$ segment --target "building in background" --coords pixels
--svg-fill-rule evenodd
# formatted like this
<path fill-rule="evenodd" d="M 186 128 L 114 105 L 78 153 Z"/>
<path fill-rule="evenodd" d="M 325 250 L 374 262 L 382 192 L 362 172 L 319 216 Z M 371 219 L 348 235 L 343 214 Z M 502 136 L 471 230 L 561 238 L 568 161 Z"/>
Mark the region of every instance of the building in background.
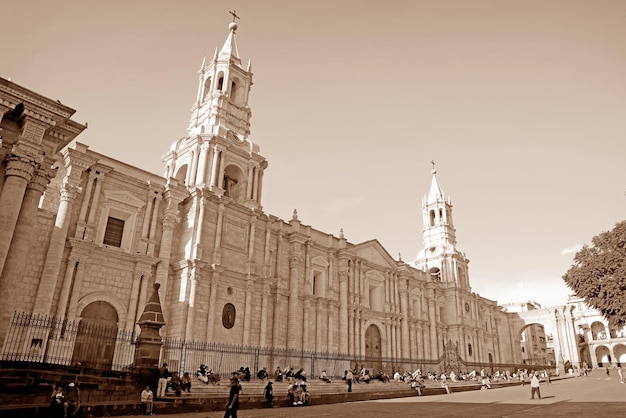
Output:
<path fill-rule="evenodd" d="M 538 323 L 536 324 L 531 324 L 524 328 L 521 333 L 520 345 L 522 354 L 522 359 L 524 364 L 533 365 L 544 365 L 552 367 L 557 364 L 554 355 L 553 340 L 551 335 L 546 335 L 544 324 Z M 538 303 L 533 301 L 513 303 L 514 302 L 503 304 L 502 306 L 506 312 L 526 312 L 530 310 L 543 310 L 542 306 Z M 551 348 L 549 350 L 548 343 L 550 341 Z"/>

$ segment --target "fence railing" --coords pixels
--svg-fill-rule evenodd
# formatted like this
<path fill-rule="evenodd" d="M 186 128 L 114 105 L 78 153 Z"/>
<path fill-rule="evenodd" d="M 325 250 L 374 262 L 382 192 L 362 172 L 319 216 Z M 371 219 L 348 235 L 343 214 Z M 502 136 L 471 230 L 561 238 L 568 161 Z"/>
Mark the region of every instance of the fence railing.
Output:
<path fill-rule="evenodd" d="M 167 362 L 170 370 L 193 375 L 202 364 L 215 373 L 225 377 L 242 367 L 248 368 L 253 377 L 264 367 L 271 377 L 278 366 L 285 372 L 292 367 L 295 371 L 302 369 L 309 377 L 317 377 L 324 369 L 329 376 L 341 376 L 346 369 L 360 369 L 365 366 L 376 375 L 381 369 L 390 375 L 395 372 L 414 371 L 419 369 L 424 372 L 465 371 L 485 369 L 491 372 L 535 367 L 524 364 L 483 363 L 466 361 L 458 355 L 458 349 L 447 348 L 446 355 L 434 360 L 409 358 L 383 357 L 370 358 L 365 356 L 351 355 L 341 353 L 308 351 L 196 341 L 163 339 L 159 363 Z M 85 320 L 72 321 L 28 313 L 15 313 L 9 327 L 0 358 L 4 361 L 28 362 L 65 365 L 104 370 L 124 371 L 133 369 L 136 342 L 139 335 L 135 332 L 99 325 Z"/>
<path fill-rule="evenodd" d="M 436 360 L 381 357 L 373 359 L 362 356 L 328 352 L 320 352 L 264 347 L 166 339 L 163 343 L 161 354 L 160 364 L 167 363 L 170 371 L 175 371 L 181 374 L 188 372 L 193 375 L 200 365 L 204 365 L 213 372 L 223 377 L 243 368 L 249 368 L 252 378 L 262 369 L 266 369 L 271 377 L 278 366 L 284 373 L 292 368 L 296 371 L 302 369 L 309 376 L 318 377 L 323 369 L 328 376 L 341 377 L 346 369 L 360 369 L 366 366 L 375 376 L 381 369 L 390 375 L 396 371 L 403 372 L 407 370 L 412 371 L 417 369 L 439 371 L 443 362 L 443 357 Z"/>
<path fill-rule="evenodd" d="M 87 321 L 73 321 L 29 313 L 15 313 L 12 318 L 0 358 L 4 361 L 16 361 L 76 366 L 87 368 L 126 371 L 134 362 L 135 343 L 137 336 L 135 332 L 100 325 Z"/>

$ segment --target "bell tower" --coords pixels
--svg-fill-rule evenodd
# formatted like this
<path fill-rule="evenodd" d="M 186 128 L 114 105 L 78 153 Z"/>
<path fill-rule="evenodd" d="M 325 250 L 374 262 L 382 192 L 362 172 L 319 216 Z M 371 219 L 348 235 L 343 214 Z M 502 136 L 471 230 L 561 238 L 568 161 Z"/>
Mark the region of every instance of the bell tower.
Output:
<path fill-rule="evenodd" d="M 252 74 L 250 61 L 245 68 L 239 56 L 236 40 L 237 24 L 234 20 L 240 18 L 232 11 L 233 21 L 228 25 L 229 32 L 222 49 L 216 48 L 213 57 L 207 65 L 205 57 L 199 70 L 198 92 L 192 107 L 187 136 L 175 142 L 163 159 L 166 166 L 165 177 L 173 177 L 184 183 L 189 190 L 197 188 L 207 189 L 220 197 L 227 197 L 249 208 L 257 210 L 261 210 L 261 186 L 264 169 L 268 166 L 266 159 L 259 154 L 260 148 L 249 139 L 251 111 L 248 104 L 252 81 Z"/>
<path fill-rule="evenodd" d="M 435 165 L 433 161 L 431 185 L 429 194 L 422 199 L 422 207 L 424 228 L 423 229 L 423 242 L 424 248 L 419 253 L 415 262 L 416 267 L 429 272 L 432 280 L 450 283 L 462 288 L 469 289 L 468 265 L 469 261 L 457 246 L 456 235 L 452 215 L 452 205 L 450 197 L 446 198 L 439 185 L 436 175 Z"/>

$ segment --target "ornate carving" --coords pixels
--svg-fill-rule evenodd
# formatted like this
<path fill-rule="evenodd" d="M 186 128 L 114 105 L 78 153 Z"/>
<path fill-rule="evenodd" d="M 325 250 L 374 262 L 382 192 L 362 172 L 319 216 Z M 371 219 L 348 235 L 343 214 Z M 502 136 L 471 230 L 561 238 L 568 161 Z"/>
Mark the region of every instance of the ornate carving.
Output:
<path fill-rule="evenodd" d="M 222 321 L 223 325 L 226 329 L 230 329 L 234 326 L 236 317 L 236 311 L 234 305 L 230 303 L 228 303 L 224 306 L 222 314 Z"/>
<path fill-rule="evenodd" d="M 52 177 L 50 171 L 43 169 L 38 169 L 33 175 L 30 182 L 27 187 L 27 188 L 35 190 L 43 194 Z"/>
<path fill-rule="evenodd" d="M 289 255 L 289 264 L 290 268 L 296 268 L 300 267 L 303 260 L 303 256 L 297 253 L 293 253 Z"/>
<path fill-rule="evenodd" d="M 27 157 L 14 154 L 7 156 L 6 176 L 16 176 L 28 180 L 29 182 L 38 164 L 34 160 Z"/>

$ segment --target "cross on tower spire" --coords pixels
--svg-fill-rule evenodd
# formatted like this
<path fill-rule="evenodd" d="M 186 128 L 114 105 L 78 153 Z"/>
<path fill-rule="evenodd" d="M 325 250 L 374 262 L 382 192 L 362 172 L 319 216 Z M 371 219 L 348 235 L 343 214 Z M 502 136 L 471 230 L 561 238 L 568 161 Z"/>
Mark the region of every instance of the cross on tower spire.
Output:
<path fill-rule="evenodd" d="M 229 11 L 229 12 L 233 17 L 233 22 L 237 21 L 236 20 L 236 19 L 240 19 L 240 17 L 236 14 L 236 10 L 232 10 L 234 11 Z"/>

